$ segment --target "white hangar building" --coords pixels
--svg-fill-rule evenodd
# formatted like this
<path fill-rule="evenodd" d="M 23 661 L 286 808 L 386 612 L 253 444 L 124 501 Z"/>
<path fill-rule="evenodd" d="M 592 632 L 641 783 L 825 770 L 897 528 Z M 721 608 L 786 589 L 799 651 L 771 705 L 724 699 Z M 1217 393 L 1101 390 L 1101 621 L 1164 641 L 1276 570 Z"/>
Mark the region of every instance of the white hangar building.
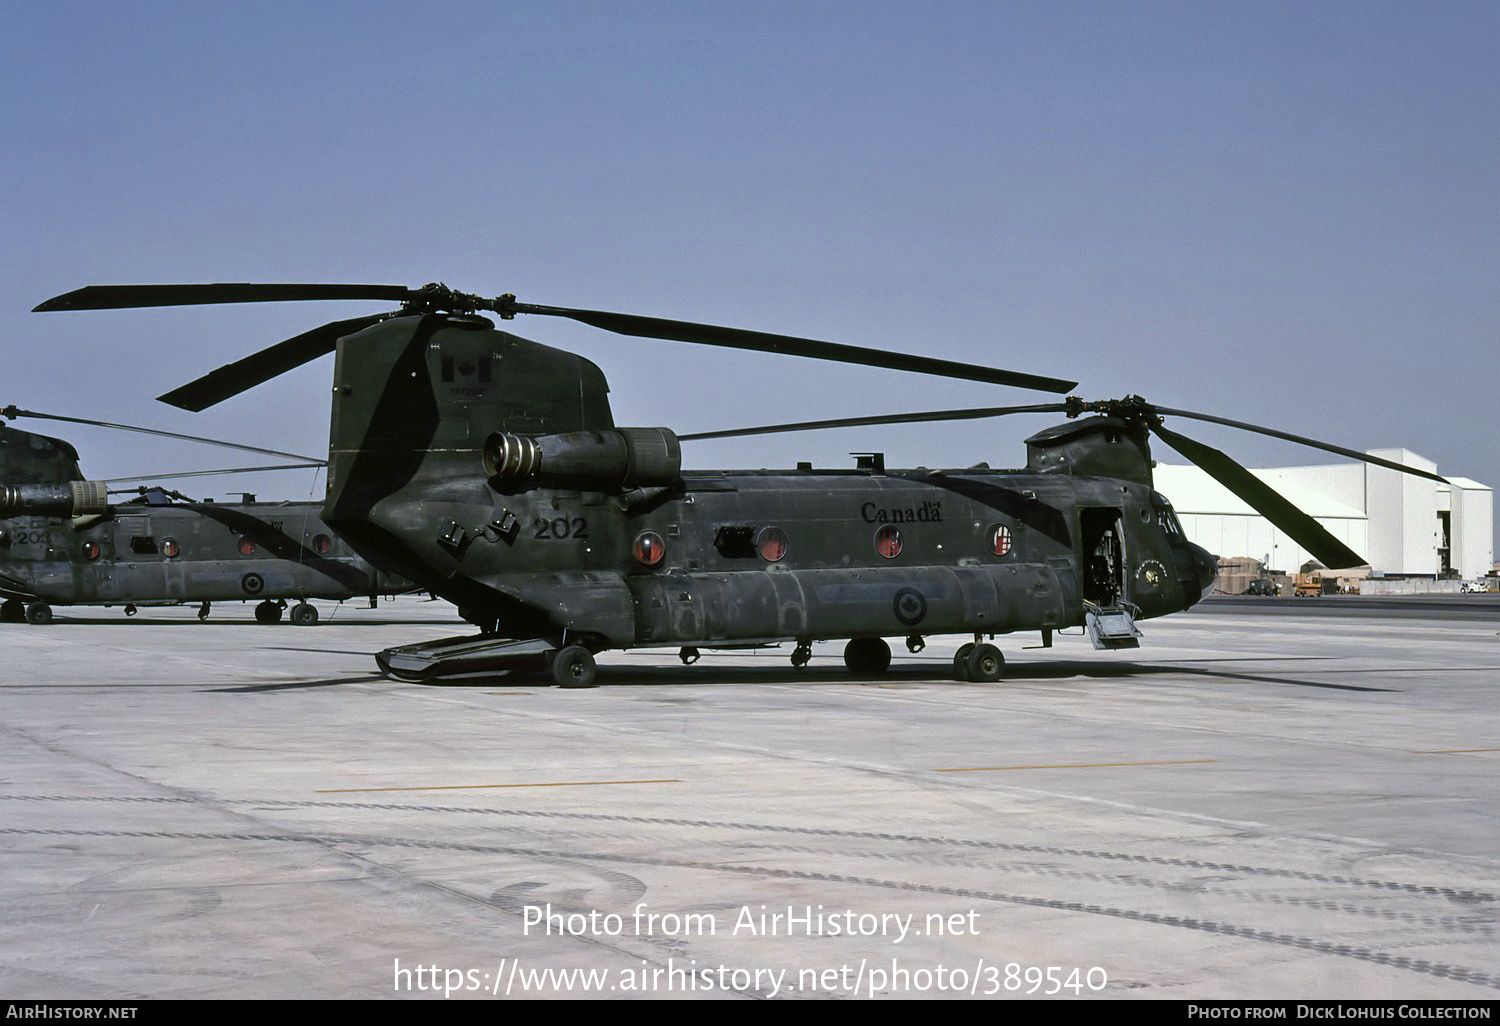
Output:
<path fill-rule="evenodd" d="M 1258 469 L 1252 472 L 1322 524 L 1329 532 L 1369 560 L 1373 575 L 1480 578 L 1494 567 L 1494 523 L 1493 488 L 1471 480 L 1447 475 L 1448 485 L 1368 464 L 1350 462 L 1336 465 Z M 1156 490 L 1171 500 L 1188 538 L 1222 558 L 1249 557 L 1265 561 L 1269 568 L 1295 574 L 1312 557 L 1232 493 L 1196 467 L 1158 464 L 1153 471 Z M 1438 474 L 1436 464 L 1406 449 L 1377 449 L 1368 454 Z"/>

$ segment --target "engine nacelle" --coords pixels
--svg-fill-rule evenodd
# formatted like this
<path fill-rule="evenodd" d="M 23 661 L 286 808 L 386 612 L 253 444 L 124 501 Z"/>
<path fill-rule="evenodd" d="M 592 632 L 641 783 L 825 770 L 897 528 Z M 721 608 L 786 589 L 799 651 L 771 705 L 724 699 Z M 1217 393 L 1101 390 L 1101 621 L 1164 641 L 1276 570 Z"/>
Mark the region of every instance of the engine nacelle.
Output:
<path fill-rule="evenodd" d="M 681 445 L 673 432 L 665 428 L 618 428 L 604 431 L 585 431 L 530 437 L 507 432 L 493 432 L 486 441 L 481 455 L 484 471 L 498 488 L 532 484 L 605 490 L 674 485 L 681 479 Z"/>
<path fill-rule="evenodd" d="M 108 513 L 107 487 L 104 482 L 75 480 L 62 484 L 40 485 L 27 484 L 0 486 L 0 516 L 33 515 L 63 517 L 73 517 Z"/>

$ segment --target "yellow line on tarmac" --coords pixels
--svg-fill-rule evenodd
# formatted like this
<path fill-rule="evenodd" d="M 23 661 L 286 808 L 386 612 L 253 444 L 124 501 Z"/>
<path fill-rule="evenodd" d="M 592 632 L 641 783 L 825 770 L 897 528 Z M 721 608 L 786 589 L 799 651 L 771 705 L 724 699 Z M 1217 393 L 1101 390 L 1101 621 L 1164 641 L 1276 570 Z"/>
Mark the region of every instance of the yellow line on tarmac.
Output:
<path fill-rule="evenodd" d="M 627 784 L 646 784 L 675 783 L 683 782 L 679 779 L 661 779 L 578 781 L 495 784 L 453 785 L 442 785 L 407 787 L 389 787 L 334 789 L 320 789 L 314 793 L 350 793 L 482 789 L 541 787 L 589 786 Z"/>
<path fill-rule="evenodd" d="M 1185 765 L 1211 763 L 1216 763 L 1217 759 L 1200 759 L 1194 760 L 1127 762 L 1079 764 L 1029 765 L 981 767 L 947 768 L 934 770 L 934 772 L 948 773 L 1049 769 L 1098 768 L 1144 766 Z"/>

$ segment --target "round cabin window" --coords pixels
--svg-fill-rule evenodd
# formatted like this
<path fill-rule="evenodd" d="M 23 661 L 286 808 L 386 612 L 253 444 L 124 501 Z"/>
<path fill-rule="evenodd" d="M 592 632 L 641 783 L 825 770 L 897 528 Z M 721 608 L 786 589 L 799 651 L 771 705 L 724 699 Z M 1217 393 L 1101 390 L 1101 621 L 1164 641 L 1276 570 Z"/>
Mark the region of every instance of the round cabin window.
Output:
<path fill-rule="evenodd" d="M 756 543 L 758 552 L 762 558 L 769 562 L 778 562 L 785 556 L 788 546 L 787 536 L 780 528 L 769 527 L 761 530 Z"/>
<path fill-rule="evenodd" d="M 654 567 L 661 563 L 665 554 L 665 545 L 660 535 L 653 531 L 645 531 L 637 535 L 632 546 L 632 553 L 636 561 L 644 566 Z"/>
<path fill-rule="evenodd" d="M 883 558 L 894 559 L 902 552 L 903 544 L 901 533 L 899 529 L 889 524 L 880 528 L 875 534 L 875 546 L 877 551 Z"/>

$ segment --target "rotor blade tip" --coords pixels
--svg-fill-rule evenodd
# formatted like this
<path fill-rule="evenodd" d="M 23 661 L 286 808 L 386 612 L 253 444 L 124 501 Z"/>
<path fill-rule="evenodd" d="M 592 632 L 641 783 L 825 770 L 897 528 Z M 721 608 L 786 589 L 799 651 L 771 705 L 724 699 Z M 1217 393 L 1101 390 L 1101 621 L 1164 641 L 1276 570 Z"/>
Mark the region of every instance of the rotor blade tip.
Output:
<path fill-rule="evenodd" d="M 174 391 L 158 396 L 157 400 L 173 407 L 190 412 L 201 412 L 214 403 L 199 404 L 182 398 Z"/>

